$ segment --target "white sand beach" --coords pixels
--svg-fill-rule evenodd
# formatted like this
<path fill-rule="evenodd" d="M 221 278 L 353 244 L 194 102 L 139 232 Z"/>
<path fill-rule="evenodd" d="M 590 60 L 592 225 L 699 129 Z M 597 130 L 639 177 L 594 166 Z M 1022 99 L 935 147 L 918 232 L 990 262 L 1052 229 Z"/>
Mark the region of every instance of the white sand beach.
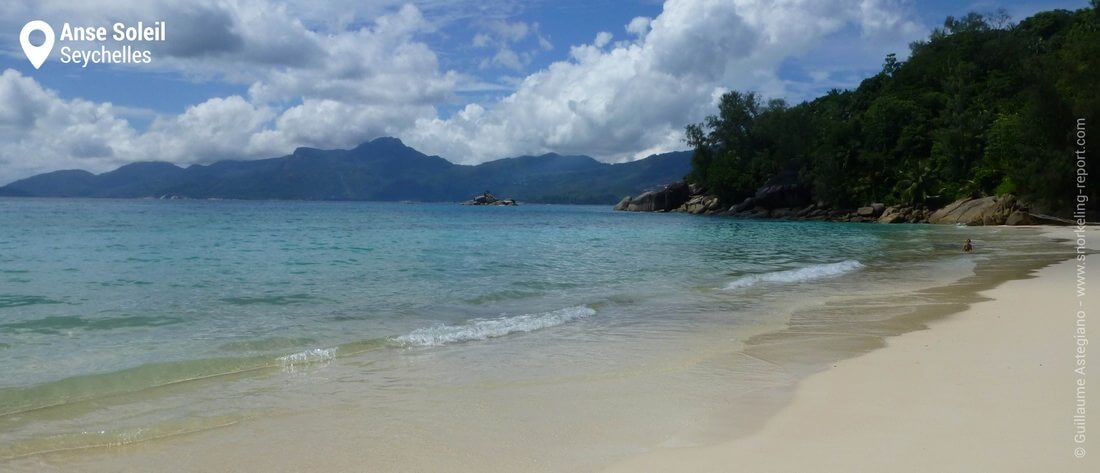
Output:
<path fill-rule="evenodd" d="M 1100 444 L 1088 433 L 1084 444 L 1074 442 L 1077 375 L 1074 371 L 1077 342 L 1074 336 L 1079 304 L 1087 310 L 1100 307 L 1100 295 L 1093 289 L 1082 300 L 1075 297 L 1076 261 L 1066 261 L 1040 270 L 1033 279 L 1010 281 L 982 294 L 990 300 L 972 305 L 968 310 L 931 323 L 930 328 L 888 339 L 886 348 L 836 363 L 833 368 L 807 378 L 798 386 L 793 402 L 768 421 L 760 432 L 719 445 L 683 449 L 661 448 L 609 468 L 614 472 L 660 471 L 845 472 L 859 471 L 1058 472 L 1100 471 Z M 1050 236 L 1071 238 L 1071 229 L 1054 229 Z M 1100 378 L 1090 370 L 1086 386 L 1100 386 Z M 1100 393 L 1087 392 L 1088 401 Z M 1088 232 L 1094 241 L 1098 232 Z M 1086 424 L 1099 423 L 1087 417 Z"/>

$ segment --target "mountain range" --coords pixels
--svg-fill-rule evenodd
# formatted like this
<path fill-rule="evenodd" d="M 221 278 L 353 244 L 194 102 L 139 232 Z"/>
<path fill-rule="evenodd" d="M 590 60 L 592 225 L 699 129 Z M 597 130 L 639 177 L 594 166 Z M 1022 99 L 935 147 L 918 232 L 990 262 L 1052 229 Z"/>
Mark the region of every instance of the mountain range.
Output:
<path fill-rule="evenodd" d="M 290 155 L 269 159 L 217 162 L 207 165 L 192 165 L 185 168 L 166 162 L 137 162 L 98 175 L 83 170 L 65 170 L 41 174 L 13 182 L 0 188 L 0 196 L 49 197 L 244 199 L 411 201 L 461 201 L 488 190 L 499 196 L 527 202 L 593 204 L 613 204 L 623 197 L 681 179 L 691 169 L 691 151 L 663 153 L 628 163 L 612 164 L 602 163 L 588 156 L 549 154 L 506 158 L 475 165 L 458 165 L 437 156 L 426 155 L 391 137 L 383 137 L 347 150 L 326 150 L 300 147 Z"/>

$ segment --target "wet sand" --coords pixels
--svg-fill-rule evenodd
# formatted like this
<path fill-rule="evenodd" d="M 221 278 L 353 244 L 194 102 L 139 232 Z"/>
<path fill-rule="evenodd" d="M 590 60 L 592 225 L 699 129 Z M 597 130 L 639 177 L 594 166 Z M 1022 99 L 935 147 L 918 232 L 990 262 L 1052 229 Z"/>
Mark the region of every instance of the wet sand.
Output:
<path fill-rule="evenodd" d="M 1075 331 L 1079 302 L 1086 310 L 1100 308 L 1100 297 L 1095 290 L 1080 300 L 1075 295 L 1076 261 L 1066 261 L 1037 270 L 1033 278 L 1011 281 L 980 293 L 981 300 L 963 311 L 929 321 L 929 328 L 886 339 L 886 348 L 840 362 L 800 382 L 790 403 L 755 433 L 712 446 L 688 448 L 657 448 L 611 467 L 610 472 L 663 471 L 845 472 L 854 471 L 891 471 L 1086 472 L 1100 469 L 1100 444 L 1089 437 L 1083 445 L 1075 442 L 1074 410 L 1076 406 Z M 1067 228 L 1048 232 L 1052 237 L 1072 237 Z M 1100 386 L 1100 375 L 1088 374 L 1087 386 Z M 1085 458 L 1076 458 L 1078 446 L 1085 449 Z M 1090 231 L 1093 246 L 1100 233 Z"/>

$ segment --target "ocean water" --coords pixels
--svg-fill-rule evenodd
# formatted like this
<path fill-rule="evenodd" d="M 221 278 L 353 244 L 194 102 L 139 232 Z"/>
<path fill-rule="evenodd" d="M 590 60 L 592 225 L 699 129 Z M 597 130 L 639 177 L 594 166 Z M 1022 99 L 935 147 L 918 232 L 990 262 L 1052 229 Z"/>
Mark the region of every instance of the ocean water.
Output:
<path fill-rule="evenodd" d="M 621 213 L 597 206 L 472 207 L 446 204 L 30 199 L 0 199 L 0 412 L 0 461 L 66 450 L 115 446 L 275 417 L 326 404 L 371 402 L 403 411 L 401 419 L 372 414 L 380 433 L 435 419 L 428 400 L 446 388 L 475 400 L 495 398 L 501 385 L 552 383 L 568 393 L 594 379 L 622 379 L 678 370 L 703 354 L 734 349 L 749 335 L 785 325 L 794 310 L 829 297 L 934 286 L 965 276 L 980 260 L 1032 251 L 1032 240 L 1017 232 L 942 226 L 844 224 L 819 222 L 749 221 L 670 214 Z M 724 382 L 760 383 L 789 373 L 728 378 Z M 975 238 L 978 254 L 961 256 L 958 248 L 966 237 Z"/>

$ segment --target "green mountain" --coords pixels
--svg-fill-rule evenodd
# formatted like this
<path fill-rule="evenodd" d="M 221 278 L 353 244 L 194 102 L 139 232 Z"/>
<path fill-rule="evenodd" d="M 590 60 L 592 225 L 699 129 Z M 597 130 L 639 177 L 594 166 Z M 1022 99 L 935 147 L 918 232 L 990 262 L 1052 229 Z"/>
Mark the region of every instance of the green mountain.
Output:
<path fill-rule="evenodd" d="M 429 156 L 403 144 L 399 139 L 386 137 L 373 140 L 348 150 L 297 149 L 291 155 L 269 159 L 242 161 L 225 161 L 182 168 L 169 163 L 155 162 L 132 163 L 99 175 L 77 170 L 55 171 L 20 180 L 0 188 L 0 195 L 42 197 L 89 197 L 122 198 L 162 197 L 245 199 L 416 201 L 463 201 L 488 189 L 499 196 L 530 202 L 612 204 L 622 197 L 681 179 L 690 169 L 690 152 L 675 152 L 657 155 L 629 163 L 605 164 L 587 156 L 565 156 L 550 154 L 502 159 L 473 166 L 454 164 L 438 156 Z"/>

